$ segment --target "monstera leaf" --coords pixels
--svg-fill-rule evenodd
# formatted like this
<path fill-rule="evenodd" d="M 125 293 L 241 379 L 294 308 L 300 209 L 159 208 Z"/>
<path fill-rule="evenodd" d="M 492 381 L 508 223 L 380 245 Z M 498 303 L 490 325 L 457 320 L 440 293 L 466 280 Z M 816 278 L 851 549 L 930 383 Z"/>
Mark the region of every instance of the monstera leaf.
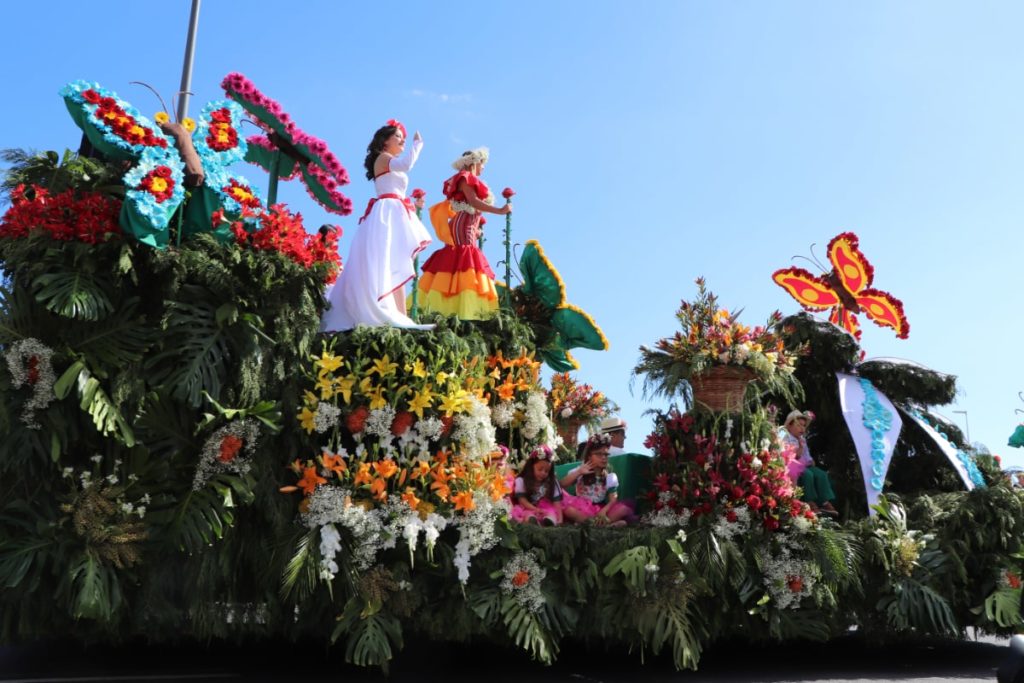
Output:
<path fill-rule="evenodd" d="M 566 302 L 565 285 L 557 271 L 547 258 L 537 240 L 529 240 L 518 264 L 524 282 L 513 294 L 514 305 L 519 316 L 529 321 L 534 328 L 538 346 L 538 356 L 555 371 L 562 372 L 578 369 L 579 365 L 568 351 L 574 348 L 586 348 L 594 350 L 607 350 L 608 342 L 602 331 L 590 316 L 580 308 Z"/>

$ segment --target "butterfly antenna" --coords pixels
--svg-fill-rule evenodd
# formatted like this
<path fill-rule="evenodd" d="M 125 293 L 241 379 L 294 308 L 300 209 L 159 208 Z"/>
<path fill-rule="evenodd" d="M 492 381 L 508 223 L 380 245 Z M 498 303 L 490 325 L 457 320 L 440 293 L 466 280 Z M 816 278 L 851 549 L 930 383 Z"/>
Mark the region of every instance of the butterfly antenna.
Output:
<path fill-rule="evenodd" d="M 171 113 L 173 111 L 168 109 L 162 97 L 158 91 L 147 83 L 139 81 L 131 81 L 130 84 L 140 85 L 148 89 L 156 96 L 162 107 L 164 111 Z"/>
<path fill-rule="evenodd" d="M 827 273 L 831 270 L 824 266 L 817 256 L 814 250 L 816 243 L 812 243 L 810 246 L 810 250 L 812 257 L 813 261 L 818 267 L 822 272 Z"/>
<path fill-rule="evenodd" d="M 790 259 L 794 261 L 799 259 L 806 261 L 816 267 L 821 268 L 820 263 L 817 262 L 817 260 L 813 260 L 810 258 L 800 255 L 795 255 Z"/>

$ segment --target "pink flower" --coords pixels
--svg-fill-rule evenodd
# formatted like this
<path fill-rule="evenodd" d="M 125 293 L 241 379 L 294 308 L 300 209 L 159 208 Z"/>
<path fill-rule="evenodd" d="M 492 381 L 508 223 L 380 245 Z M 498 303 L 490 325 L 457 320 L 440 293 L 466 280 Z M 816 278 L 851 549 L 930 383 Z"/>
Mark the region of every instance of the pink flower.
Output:
<path fill-rule="evenodd" d="M 502 196 L 507 200 L 511 199 L 516 193 L 512 188 L 506 186 L 502 192 Z"/>

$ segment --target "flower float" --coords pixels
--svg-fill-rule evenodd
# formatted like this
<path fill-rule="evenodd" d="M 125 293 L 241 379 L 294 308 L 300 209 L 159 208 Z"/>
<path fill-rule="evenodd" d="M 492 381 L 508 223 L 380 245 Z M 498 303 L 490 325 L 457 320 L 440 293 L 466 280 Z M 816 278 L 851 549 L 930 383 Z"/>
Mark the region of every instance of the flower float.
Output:
<path fill-rule="evenodd" d="M 222 86 L 228 96 L 237 102 L 252 116 L 265 135 L 249 137 L 249 151 L 245 158 L 271 174 L 271 189 L 268 193 L 269 204 L 276 202 L 276 186 L 278 178 L 287 180 L 300 175 L 311 197 L 329 212 L 344 215 L 351 213 L 353 203 L 336 189 L 349 182 L 348 173 L 324 141 L 302 131 L 277 102 L 260 92 L 250 80 L 240 73 L 231 73 L 222 80 Z"/>

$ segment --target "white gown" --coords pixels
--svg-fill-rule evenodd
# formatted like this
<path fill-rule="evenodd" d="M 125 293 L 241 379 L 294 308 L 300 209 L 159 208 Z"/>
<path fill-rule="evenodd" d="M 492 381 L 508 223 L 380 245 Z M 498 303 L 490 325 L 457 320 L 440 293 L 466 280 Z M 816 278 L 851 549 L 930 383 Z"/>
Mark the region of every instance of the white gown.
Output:
<path fill-rule="evenodd" d="M 351 329 L 360 324 L 375 326 L 387 325 L 406 328 L 429 329 L 433 325 L 418 325 L 396 306 L 392 293 L 414 278 L 413 258 L 433 241 L 422 223 L 403 201 L 392 197 L 381 199 L 382 195 L 397 195 L 404 200 L 409 181 L 407 173 L 414 165 L 422 147 L 422 141 L 414 140 L 404 154 L 390 160 L 388 172 L 374 179 L 378 199 L 358 228 L 351 244 L 348 259 L 343 262 L 343 270 L 334 286 L 326 293 L 330 307 L 322 319 L 321 330 L 327 332 Z"/>

